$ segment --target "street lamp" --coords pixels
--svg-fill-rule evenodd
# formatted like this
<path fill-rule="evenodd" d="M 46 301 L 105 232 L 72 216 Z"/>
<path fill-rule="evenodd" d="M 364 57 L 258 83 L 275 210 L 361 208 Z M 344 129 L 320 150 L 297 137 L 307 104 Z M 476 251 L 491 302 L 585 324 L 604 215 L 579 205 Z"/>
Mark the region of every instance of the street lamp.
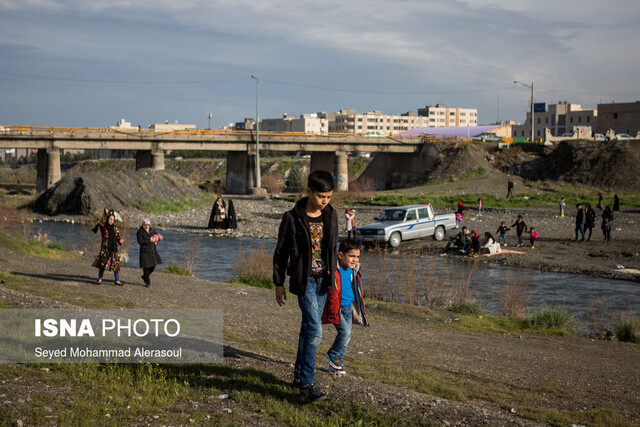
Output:
<path fill-rule="evenodd" d="M 259 152 L 259 130 L 260 126 L 259 111 L 259 79 L 253 75 L 251 75 L 251 78 L 256 80 L 256 152 L 255 175 L 255 187 L 259 189 L 261 186 L 260 157 Z"/>
<path fill-rule="evenodd" d="M 518 84 L 527 87 L 531 89 L 531 141 L 534 142 L 534 90 L 534 86 L 533 82 L 529 85 L 518 81 L 514 81 L 515 84 Z"/>
<path fill-rule="evenodd" d="M 208 129 L 211 130 L 211 125 L 212 113 L 210 110 L 207 115 L 208 121 Z"/>

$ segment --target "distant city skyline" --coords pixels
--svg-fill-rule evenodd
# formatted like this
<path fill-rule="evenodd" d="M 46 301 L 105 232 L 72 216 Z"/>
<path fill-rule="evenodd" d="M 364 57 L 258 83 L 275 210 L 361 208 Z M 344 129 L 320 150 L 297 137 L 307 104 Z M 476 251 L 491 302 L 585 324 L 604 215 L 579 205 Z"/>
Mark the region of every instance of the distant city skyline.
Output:
<path fill-rule="evenodd" d="M 278 0 L 228 2 L 193 0 L 122 0 L 117 2 L 66 0 L 0 0 L 0 124 L 71 126 L 109 126 L 124 118 L 135 126 L 177 121 L 208 128 L 207 112 L 212 111 L 211 128 L 255 116 L 255 75 L 260 81 L 260 117 L 269 118 L 349 108 L 362 112 L 380 110 L 387 114 L 400 114 L 437 103 L 478 109 L 478 124 L 509 120 L 524 121 L 529 108 L 530 91 L 512 81 L 535 82 L 536 102 L 554 104 L 564 100 L 594 109 L 599 102 L 633 102 L 640 99 L 637 77 L 640 55 L 636 45 L 640 31 L 640 3 L 634 0 L 599 1 L 502 0 L 448 1 L 408 0 L 396 3 L 378 0 L 328 1 L 294 4 Z"/>

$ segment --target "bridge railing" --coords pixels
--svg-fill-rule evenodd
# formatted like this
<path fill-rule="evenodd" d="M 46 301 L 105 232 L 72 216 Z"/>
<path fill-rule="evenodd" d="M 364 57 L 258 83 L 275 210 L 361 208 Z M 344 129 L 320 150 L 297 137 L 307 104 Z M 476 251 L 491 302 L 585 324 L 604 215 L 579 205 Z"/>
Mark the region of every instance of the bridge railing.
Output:
<path fill-rule="evenodd" d="M 4 125 L 3 125 L 0 128 L 0 136 L 8 134 L 15 135 L 35 136 L 45 134 L 53 135 L 58 134 L 65 134 L 69 135 L 90 133 L 107 134 L 121 134 L 146 136 L 167 134 L 186 135 L 253 135 L 257 132 L 250 130 L 197 129 L 161 130 L 137 128 L 95 127 L 71 127 L 49 126 Z M 365 133 L 346 133 L 334 132 L 330 133 L 308 132 L 260 131 L 260 134 L 266 136 L 289 136 L 294 137 L 298 136 L 337 137 L 371 137 L 372 141 L 377 137 L 382 138 L 395 137 L 393 134 L 376 135 L 372 135 Z"/>

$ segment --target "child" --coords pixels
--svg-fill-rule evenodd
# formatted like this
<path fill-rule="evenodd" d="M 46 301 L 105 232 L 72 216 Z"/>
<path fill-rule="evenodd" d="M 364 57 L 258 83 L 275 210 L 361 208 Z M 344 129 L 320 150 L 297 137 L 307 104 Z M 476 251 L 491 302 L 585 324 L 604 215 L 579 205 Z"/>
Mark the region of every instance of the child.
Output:
<path fill-rule="evenodd" d="M 350 340 L 353 321 L 363 326 L 369 326 L 364 306 L 362 287 L 362 279 L 359 261 L 360 253 L 360 244 L 353 239 L 345 239 L 340 243 L 338 257 L 338 266 L 335 273 L 335 287 L 329 289 L 322 319 L 322 323 L 331 323 L 335 325 L 337 335 L 331 347 L 325 355 L 329 362 L 329 371 L 342 375 L 346 373 L 343 367 L 343 360 Z"/>
<path fill-rule="evenodd" d="M 601 228 L 602 228 L 603 233 L 605 242 L 609 242 L 611 237 L 611 225 L 610 221 L 608 217 L 603 217 L 602 224 Z"/>
<path fill-rule="evenodd" d="M 481 213 L 482 207 L 482 202 L 481 198 L 478 198 L 477 203 L 478 211 L 478 215 L 482 214 Z"/>
<path fill-rule="evenodd" d="M 516 227 L 516 231 L 518 239 L 518 242 L 517 247 L 521 247 L 523 243 L 522 242 L 522 234 L 527 228 L 526 224 L 523 220 L 523 219 L 522 215 L 518 215 L 516 222 L 510 227 Z"/>
<path fill-rule="evenodd" d="M 497 233 L 499 233 L 499 243 L 506 247 L 507 246 L 506 236 L 506 232 L 511 229 L 510 228 L 506 226 L 505 222 L 503 221 L 502 221 L 500 226 L 497 230 Z"/>
<path fill-rule="evenodd" d="M 530 229 L 526 231 L 530 234 L 530 240 L 531 248 L 534 249 L 535 247 L 535 239 L 537 238 L 538 234 L 534 227 L 530 227 Z"/>
<path fill-rule="evenodd" d="M 338 238 L 338 220 L 337 211 L 329 204 L 335 187 L 332 175 L 326 171 L 313 171 L 308 178 L 306 191 L 309 196 L 298 200 L 293 208 L 284 214 L 279 228 L 277 244 L 273 255 L 273 279 L 277 303 L 281 306 L 286 303 L 285 274 L 289 275 L 289 291 L 297 296 L 302 315 L 293 384 L 299 388 L 302 395 L 310 401 L 324 400 L 327 396 L 314 384 L 316 352 L 322 338 L 322 314 L 326 299 L 328 288 L 335 287 L 335 278 L 334 269 L 338 262 L 335 250 Z"/>
<path fill-rule="evenodd" d="M 347 235 L 348 238 L 352 238 L 351 237 L 352 232 L 355 239 L 355 210 L 351 209 L 352 208 L 347 208 L 345 212 L 346 225 Z"/>
<path fill-rule="evenodd" d="M 565 204 L 565 199 L 566 198 L 562 197 L 559 203 L 559 216 L 557 217 L 564 218 L 565 214 L 564 210 L 565 208 L 566 202 Z"/>
<path fill-rule="evenodd" d="M 463 205 L 461 201 L 459 201 L 458 204 L 456 216 L 456 228 L 459 228 L 459 225 L 465 213 L 465 210 Z"/>

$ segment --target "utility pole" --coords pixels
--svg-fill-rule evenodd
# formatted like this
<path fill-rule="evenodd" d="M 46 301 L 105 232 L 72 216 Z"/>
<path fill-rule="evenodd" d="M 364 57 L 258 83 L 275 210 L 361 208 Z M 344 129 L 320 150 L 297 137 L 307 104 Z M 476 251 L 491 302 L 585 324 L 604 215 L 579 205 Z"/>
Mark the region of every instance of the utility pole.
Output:
<path fill-rule="evenodd" d="M 259 82 L 258 78 L 251 74 L 251 78 L 256 80 L 256 154 L 255 177 L 255 185 L 257 189 L 261 188 L 261 178 L 260 165 L 259 142 L 260 123 L 259 112 Z"/>
<path fill-rule="evenodd" d="M 532 81 L 531 85 L 526 84 L 518 81 L 514 81 L 515 84 L 518 84 L 527 87 L 531 89 L 531 115 L 530 113 L 531 121 L 531 142 L 535 141 L 534 124 L 534 84 Z"/>

